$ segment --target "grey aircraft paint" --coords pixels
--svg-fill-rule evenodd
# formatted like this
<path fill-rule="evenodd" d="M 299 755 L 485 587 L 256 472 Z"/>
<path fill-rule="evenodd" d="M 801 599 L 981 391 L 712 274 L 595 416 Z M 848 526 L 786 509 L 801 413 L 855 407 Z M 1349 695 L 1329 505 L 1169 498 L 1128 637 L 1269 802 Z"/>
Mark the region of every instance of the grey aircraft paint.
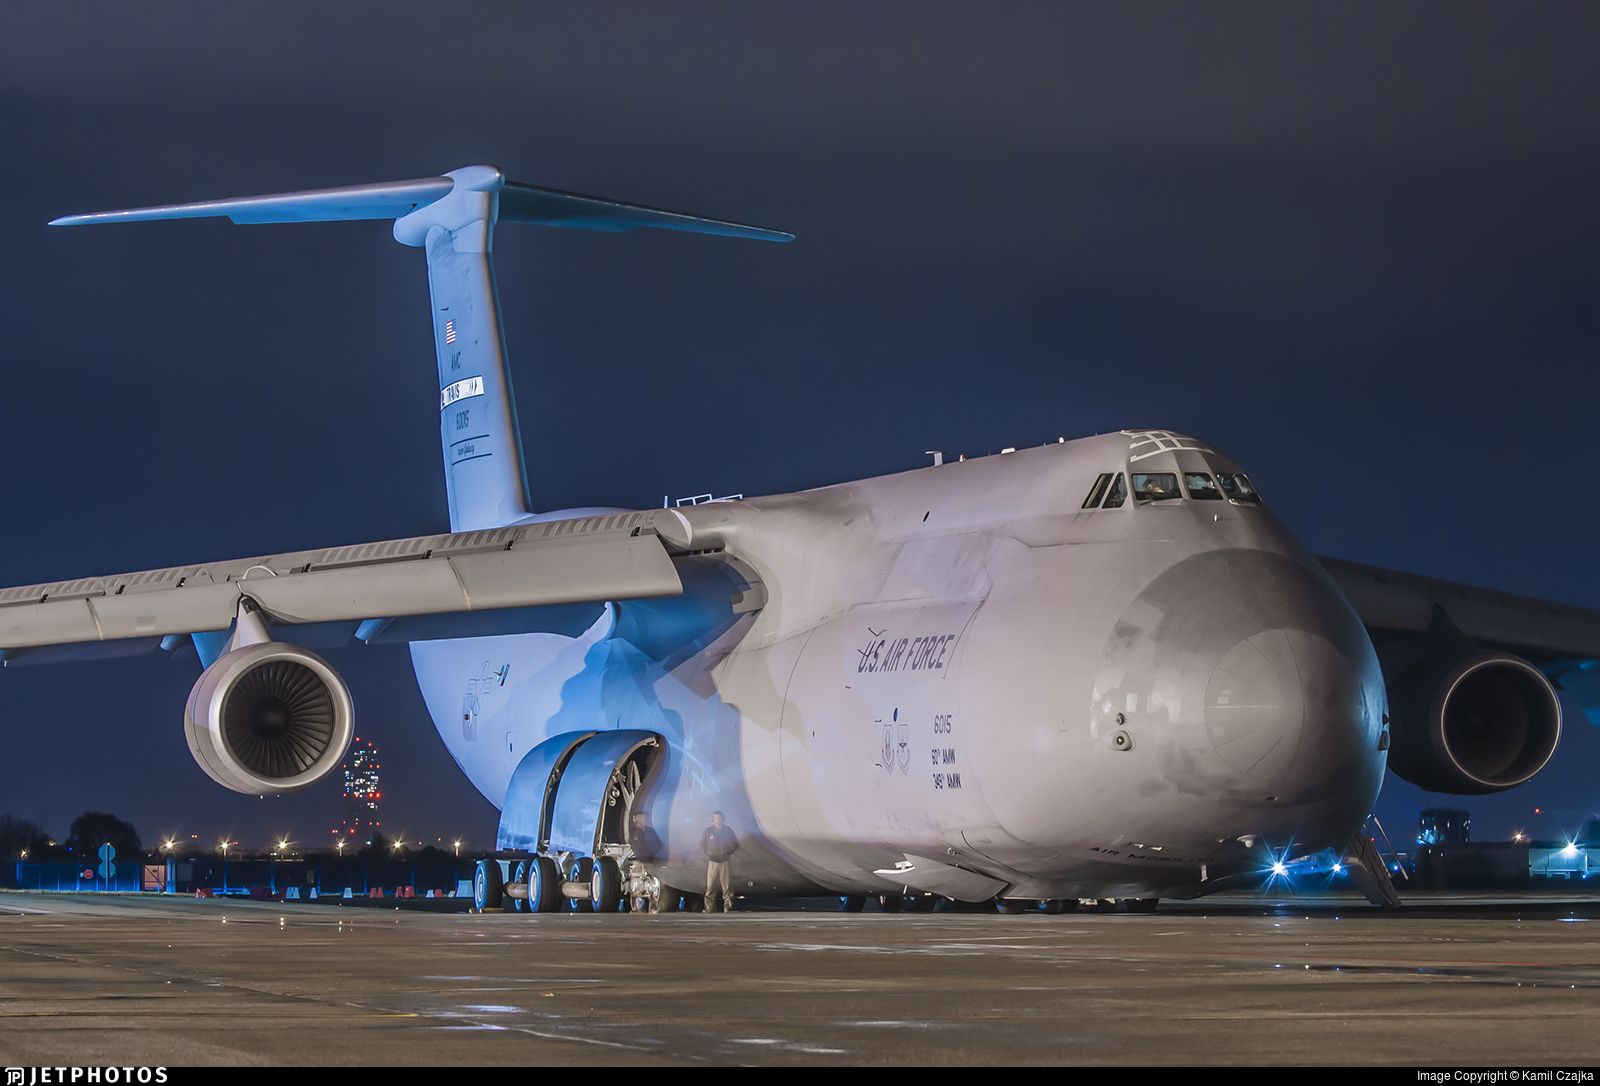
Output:
<path fill-rule="evenodd" d="M 284 642 L 406 639 L 428 708 L 455 762 L 503 814 L 501 848 L 521 854 L 627 856 L 612 809 L 648 811 L 666 846 L 653 872 L 664 885 L 693 890 L 704 877 L 698 837 L 712 809 L 724 810 L 745 841 L 735 869 L 743 893 L 896 893 L 907 888 L 972 898 L 1139 898 L 1199 895 L 1287 856 L 1354 845 L 1381 783 L 1392 737 L 1388 687 L 1403 690 L 1440 739 L 1407 746 L 1420 761 L 1483 755 L 1482 722 L 1449 696 L 1474 671 L 1457 667 L 1439 698 L 1425 682 L 1466 653 L 1532 642 L 1527 627 L 1549 628 L 1526 601 L 1503 600 L 1497 619 L 1467 589 L 1443 607 L 1434 582 L 1387 580 L 1385 571 L 1325 566 L 1297 544 L 1232 459 L 1206 441 L 1161 429 L 1128 430 L 796 493 L 651 511 L 585 510 L 530 515 L 489 253 L 497 220 L 610 230 L 652 227 L 781 241 L 790 235 L 511 183 L 490 166 L 420 180 L 72 217 L 65 224 L 220 215 L 245 223 L 393 217 L 397 239 L 428 253 L 453 534 L 0 591 L 0 659 L 45 650 L 85 656 L 140 640 L 171 650 L 260 614 Z M 1495 788 L 1549 757 L 1561 721 L 1544 676 L 1518 659 L 1545 686 L 1489 689 L 1507 708 L 1516 771 L 1476 765 L 1467 782 Z M 217 745 L 251 730 L 270 745 L 284 739 L 209 685 L 190 721 Z M 1568 609 L 1538 663 L 1592 643 L 1597 616 Z M 277 789 L 243 761 L 212 776 L 241 791 Z M 307 760 L 325 773 L 343 750 L 317 746 L 313 727 Z M 1382 661 L 1368 630 L 1402 639 L 1406 652 Z M 1340 584 L 1358 584 L 1359 614 Z M 463 455 L 456 430 L 481 444 Z"/>

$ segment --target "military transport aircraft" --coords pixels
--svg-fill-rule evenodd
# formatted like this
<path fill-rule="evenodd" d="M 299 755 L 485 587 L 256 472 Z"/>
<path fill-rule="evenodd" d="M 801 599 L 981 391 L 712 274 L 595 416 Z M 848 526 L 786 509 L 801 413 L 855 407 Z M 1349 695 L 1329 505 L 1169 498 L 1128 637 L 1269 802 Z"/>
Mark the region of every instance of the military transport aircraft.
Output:
<path fill-rule="evenodd" d="M 1292 857 L 1335 848 L 1376 902 L 1396 899 L 1365 826 L 1387 765 L 1427 790 L 1496 792 L 1530 780 L 1554 753 L 1563 717 L 1554 682 L 1600 654 L 1600 613 L 1311 556 L 1277 519 L 1245 470 L 1208 439 L 1139 427 L 790 494 L 642 509 L 532 511 L 490 253 L 497 221 L 609 231 L 655 228 L 786 243 L 790 234 L 511 182 L 489 165 L 421 179 L 73 216 L 60 226 L 219 216 L 244 224 L 392 218 L 395 239 L 427 253 L 450 533 L 0 590 L 0 659 L 194 647 L 203 666 L 184 713 L 188 743 L 200 767 L 222 786 L 252 795 L 294 791 L 332 773 L 352 740 L 353 698 L 338 673 L 305 645 L 406 642 L 429 713 L 457 764 L 501 813 L 496 853 L 477 862 L 476 904 L 520 910 L 658 908 L 703 885 L 698 833 L 715 807 L 748 832 L 737 875 L 741 895 L 838 895 L 849 909 L 875 894 L 886 909 L 940 897 L 1020 908 L 1120 901 L 1135 909 L 1230 887 Z M 632 812 L 646 811 L 664 839 L 664 854 L 645 864 L 632 857 Z"/>

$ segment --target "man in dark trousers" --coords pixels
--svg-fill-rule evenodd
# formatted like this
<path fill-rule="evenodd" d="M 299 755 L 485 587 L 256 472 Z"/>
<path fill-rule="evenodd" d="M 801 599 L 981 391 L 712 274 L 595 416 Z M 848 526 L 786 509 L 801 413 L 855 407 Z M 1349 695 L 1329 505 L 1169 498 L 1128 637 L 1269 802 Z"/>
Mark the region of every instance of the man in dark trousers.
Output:
<path fill-rule="evenodd" d="M 702 850 L 708 861 L 708 871 L 705 898 L 705 912 L 714 912 L 714 894 L 720 881 L 721 892 L 724 912 L 732 912 L 731 881 L 731 857 L 740 847 L 738 839 L 731 827 L 725 825 L 723 811 L 717 810 L 712 813 L 712 824 L 705 829 L 702 839 Z"/>

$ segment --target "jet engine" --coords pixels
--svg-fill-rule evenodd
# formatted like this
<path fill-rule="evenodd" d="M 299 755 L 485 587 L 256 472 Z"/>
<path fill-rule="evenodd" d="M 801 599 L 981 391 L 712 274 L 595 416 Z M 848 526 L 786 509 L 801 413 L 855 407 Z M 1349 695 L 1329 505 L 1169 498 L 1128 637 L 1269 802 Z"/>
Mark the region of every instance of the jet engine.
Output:
<path fill-rule="evenodd" d="M 257 795 L 285 793 L 310 785 L 333 771 L 343 758 L 353 737 L 353 704 L 346 684 L 324 660 L 303 648 L 267 641 L 232 649 L 207 668 L 190 693 L 185 714 L 185 733 L 191 752 L 203 770 L 218 783 L 237 792 Z"/>
<path fill-rule="evenodd" d="M 1393 713 L 1389 766 L 1401 777 L 1430 791 L 1466 794 L 1497 792 L 1526 782 L 1543 768 L 1555 751 L 1561 731 L 1562 711 L 1555 689 L 1538 668 L 1520 657 L 1500 652 L 1470 652 L 1424 663 L 1390 684 L 1390 700 Z"/>

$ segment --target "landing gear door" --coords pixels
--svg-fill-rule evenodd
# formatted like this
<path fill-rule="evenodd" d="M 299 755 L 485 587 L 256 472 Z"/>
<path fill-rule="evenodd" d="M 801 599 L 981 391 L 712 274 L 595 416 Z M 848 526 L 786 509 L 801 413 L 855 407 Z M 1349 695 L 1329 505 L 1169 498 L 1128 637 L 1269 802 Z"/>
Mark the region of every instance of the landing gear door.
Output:
<path fill-rule="evenodd" d="M 557 786 L 565 768 L 577 749 L 596 733 L 579 731 L 553 736 L 529 751 L 518 764 L 508 786 L 497 837 L 497 849 L 510 851 L 539 852 L 549 837 Z"/>
<path fill-rule="evenodd" d="M 636 776 L 628 768 L 636 762 L 635 756 L 645 752 L 656 753 L 665 745 L 658 733 L 640 730 L 597 732 L 573 753 L 558 781 L 547 849 L 553 853 L 569 852 L 581 856 L 598 855 L 607 823 L 619 824 L 625 815 L 630 789 L 648 773 L 648 765 L 640 765 Z M 608 820 L 608 813 L 618 816 Z"/>

